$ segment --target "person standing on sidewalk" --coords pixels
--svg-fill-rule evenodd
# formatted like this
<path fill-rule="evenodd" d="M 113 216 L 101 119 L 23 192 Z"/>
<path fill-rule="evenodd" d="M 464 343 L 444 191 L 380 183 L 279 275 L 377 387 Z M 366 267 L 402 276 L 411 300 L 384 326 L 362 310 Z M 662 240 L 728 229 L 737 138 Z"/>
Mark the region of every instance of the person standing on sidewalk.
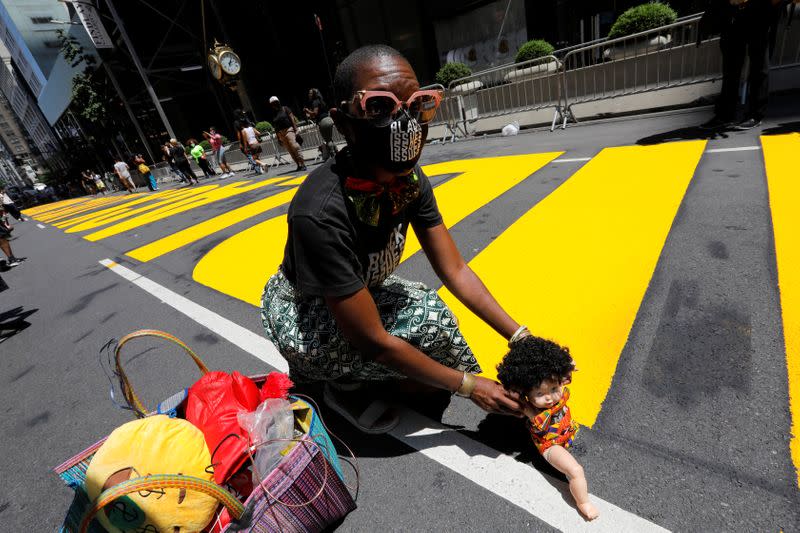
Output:
<path fill-rule="evenodd" d="M 768 87 L 769 59 L 783 0 L 711 0 L 701 22 L 711 33 L 719 31 L 722 56 L 722 88 L 715 107 L 715 116 L 700 128 L 711 130 L 730 128 L 744 130 L 760 126 L 768 105 Z M 742 121 L 737 123 L 737 103 L 742 71 L 746 56 L 749 60 L 745 114 Z"/>
<path fill-rule="evenodd" d="M 121 158 L 115 157 L 114 171 L 120 182 L 126 189 L 129 193 L 133 193 L 135 191 L 136 187 L 130 174 L 130 168 L 127 163 L 123 162 Z"/>
<path fill-rule="evenodd" d="M 332 140 L 334 125 L 333 119 L 329 117 L 328 108 L 319 90 L 315 88 L 311 88 L 308 93 L 309 104 L 304 110 L 305 116 L 316 122 L 324 142 L 323 149 L 323 162 L 335 155 L 337 151 L 336 147 Z"/>
<path fill-rule="evenodd" d="M 192 179 L 199 184 L 199 179 L 191 168 L 184 148 L 175 138 L 170 139 L 170 155 L 175 162 L 176 167 L 185 176 L 190 186 L 192 183 Z"/>
<path fill-rule="evenodd" d="M 206 157 L 204 148 L 199 144 L 198 144 L 196 139 L 192 138 L 187 141 L 190 147 L 190 153 L 204 174 L 204 178 L 209 178 L 217 174 L 215 172 L 211 167 Z"/>
<path fill-rule="evenodd" d="M 0 198 L 2 201 L 2 209 L 12 215 L 16 220 L 25 222 L 27 219 L 21 215 L 20 211 L 17 207 L 14 202 L 7 193 L 4 187 L 0 187 Z"/>
<path fill-rule="evenodd" d="M 300 152 L 300 147 L 296 139 L 297 133 L 296 119 L 292 112 L 288 107 L 281 105 L 280 101 L 277 96 L 273 96 L 268 100 L 273 111 L 273 116 L 271 122 L 276 132 L 277 138 L 287 151 L 297 165 L 296 171 L 307 170 L 306 166 Z"/>
<path fill-rule="evenodd" d="M 207 139 L 212 149 L 212 153 L 214 156 L 222 174 L 219 178 L 222 179 L 233 176 L 235 174 L 228 165 L 225 157 L 226 147 L 224 146 L 222 136 L 216 132 L 215 127 L 209 127 L 209 132 L 203 132 L 203 136 Z"/>

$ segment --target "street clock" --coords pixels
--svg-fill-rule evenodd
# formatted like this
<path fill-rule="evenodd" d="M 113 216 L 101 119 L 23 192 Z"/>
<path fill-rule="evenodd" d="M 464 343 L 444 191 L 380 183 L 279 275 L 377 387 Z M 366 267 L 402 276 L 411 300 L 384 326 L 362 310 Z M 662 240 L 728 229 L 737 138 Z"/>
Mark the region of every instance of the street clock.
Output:
<path fill-rule="evenodd" d="M 222 68 L 216 55 L 209 53 L 207 57 L 207 61 L 209 70 L 211 74 L 214 79 L 219 80 L 222 78 Z"/>
<path fill-rule="evenodd" d="M 212 77 L 227 86 L 234 84 L 241 70 L 241 61 L 238 55 L 228 46 L 215 41 L 214 47 L 209 50 L 207 57 L 207 64 Z"/>

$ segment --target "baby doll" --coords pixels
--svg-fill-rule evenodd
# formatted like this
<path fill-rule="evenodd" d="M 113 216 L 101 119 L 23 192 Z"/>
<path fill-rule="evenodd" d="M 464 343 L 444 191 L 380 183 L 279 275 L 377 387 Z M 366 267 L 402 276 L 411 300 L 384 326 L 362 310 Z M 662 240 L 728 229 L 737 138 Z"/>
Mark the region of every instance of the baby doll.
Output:
<path fill-rule="evenodd" d="M 571 382 L 571 374 L 574 368 L 574 363 L 567 348 L 562 347 L 551 341 L 530 335 L 513 343 L 509 352 L 498 366 L 498 379 L 507 390 L 519 393 L 522 397 L 530 433 L 536 447 L 545 460 L 567 477 L 571 493 L 581 514 L 588 520 L 592 520 L 600 514 L 589 499 L 587 484 L 583 469 L 568 450 L 578 430 L 578 424 L 573 421 L 567 402 L 570 394 L 565 385 Z"/>

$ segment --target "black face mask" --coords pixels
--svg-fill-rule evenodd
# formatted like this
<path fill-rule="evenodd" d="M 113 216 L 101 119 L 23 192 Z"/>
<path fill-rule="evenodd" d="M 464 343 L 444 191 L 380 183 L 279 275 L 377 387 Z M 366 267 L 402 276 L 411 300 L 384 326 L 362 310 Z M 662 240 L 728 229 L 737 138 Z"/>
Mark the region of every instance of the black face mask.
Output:
<path fill-rule="evenodd" d="M 401 173 L 413 169 L 420 158 L 423 144 L 427 134 L 427 125 L 421 125 L 403 109 L 390 124 L 382 127 L 376 127 L 366 120 L 349 120 L 354 132 L 355 142 L 352 147 L 353 153 L 359 160 L 371 162 L 390 172 Z"/>

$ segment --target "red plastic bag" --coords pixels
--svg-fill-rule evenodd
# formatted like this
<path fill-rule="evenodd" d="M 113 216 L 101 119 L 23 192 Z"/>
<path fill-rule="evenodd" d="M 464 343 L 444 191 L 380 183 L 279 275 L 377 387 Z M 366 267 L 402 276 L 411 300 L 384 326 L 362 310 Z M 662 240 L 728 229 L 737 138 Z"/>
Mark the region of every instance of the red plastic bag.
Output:
<path fill-rule="evenodd" d="M 248 446 L 248 435 L 239 425 L 237 416 L 240 411 L 253 412 L 261 401 L 260 391 L 251 379 L 235 371 L 231 374 L 220 371 L 214 371 L 206 374 L 189 389 L 185 412 L 186 419 L 200 429 L 203 433 L 212 456 L 214 471 L 214 480 L 219 484 L 225 483 L 232 474 L 238 470 L 248 458 L 246 451 Z"/>

